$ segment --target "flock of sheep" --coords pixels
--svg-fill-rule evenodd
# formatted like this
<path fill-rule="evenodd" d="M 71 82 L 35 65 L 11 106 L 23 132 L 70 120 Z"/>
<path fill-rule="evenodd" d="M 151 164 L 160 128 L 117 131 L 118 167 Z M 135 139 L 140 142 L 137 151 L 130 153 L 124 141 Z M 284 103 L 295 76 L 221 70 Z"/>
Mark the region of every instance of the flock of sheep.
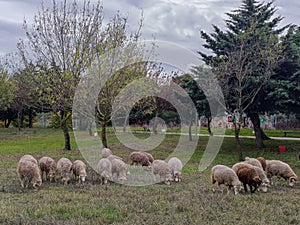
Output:
<path fill-rule="evenodd" d="M 78 184 L 84 184 L 87 176 L 87 165 L 81 160 L 76 160 L 73 162 L 67 158 L 62 158 L 55 162 L 55 160 L 46 156 L 40 158 L 38 162 L 33 156 L 29 154 L 22 156 L 18 163 L 17 172 L 22 187 L 27 188 L 31 183 L 34 188 L 38 188 L 41 186 L 42 182 L 47 180 L 51 182 L 55 181 L 56 176 L 60 178 L 60 182 L 68 185 L 73 173 Z M 183 166 L 181 160 L 176 157 L 173 157 L 167 162 L 157 159 L 155 160 L 152 155 L 146 152 L 132 152 L 129 156 L 131 163 L 131 165 L 136 166 L 140 165 L 150 169 L 153 175 L 156 175 L 167 184 L 173 181 L 177 182 L 181 181 L 181 172 Z M 120 182 L 127 180 L 127 176 L 129 173 L 128 165 L 124 162 L 122 158 L 113 154 L 111 150 L 107 148 L 102 148 L 102 158 L 98 161 L 97 168 L 97 172 L 100 177 L 101 184 L 107 185 L 108 180 L 117 180 Z"/>
<path fill-rule="evenodd" d="M 246 193 L 249 187 L 251 193 L 253 193 L 261 187 L 263 192 L 267 192 L 269 186 L 271 185 L 272 177 L 283 178 L 289 182 L 289 186 L 293 187 L 297 180 L 297 176 L 288 164 L 279 160 L 266 160 L 262 157 L 254 158 L 246 157 L 245 161 L 236 163 L 231 168 L 224 165 L 217 165 L 212 167 L 211 172 L 211 181 L 214 187 L 215 183 L 219 185 L 223 184 L 228 187 L 228 192 L 233 188 L 234 194 L 238 194 L 243 188 Z M 70 180 L 73 173 L 78 184 L 84 184 L 87 176 L 86 164 L 80 160 L 76 160 L 73 162 L 66 158 L 61 158 L 56 163 L 54 159 L 44 156 L 37 161 L 32 155 L 23 155 L 18 164 L 17 173 L 23 188 L 27 188 L 31 183 L 34 188 L 39 188 L 43 181 L 47 180 L 51 182 L 55 181 L 56 176 L 60 177 L 60 182 L 66 185 Z M 181 175 L 183 166 L 181 160 L 176 157 L 172 157 L 168 162 L 158 159 L 154 159 L 152 155 L 146 152 L 132 152 L 129 156 L 131 166 L 141 166 L 144 168 L 149 169 L 154 176 L 158 176 L 164 183 L 169 185 L 172 181 L 177 182 L 181 182 Z M 98 161 L 97 168 L 97 172 L 100 178 L 101 184 L 107 185 L 108 180 L 123 182 L 127 180 L 129 172 L 128 166 L 121 157 L 114 155 L 111 150 L 107 148 L 102 148 L 102 158 Z"/>
<path fill-rule="evenodd" d="M 211 170 L 211 180 L 213 185 L 216 184 L 220 185 L 223 184 L 228 187 L 228 194 L 231 188 L 232 190 L 233 188 L 234 194 L 238 194 L 242 190 L 242 184 L 246 193 L 248 191 L 247 187 L 248 185 L 252 194 L 261 186 L 262 192 L 267 192 L 268 188 L 271 184 L 272 179 L 273 177 L 282 178 L 289 181 L 289 186 L 293 187 L 297 180 L 297 176 L 290 166 L 286 163 L 279 160 L 266 160 L 262 157 L 254 158 L 246 157 L 245 161 L 236 163 L 231 168 L 227 166 L 223 165 L 218 165 L 214 166 Z"/>

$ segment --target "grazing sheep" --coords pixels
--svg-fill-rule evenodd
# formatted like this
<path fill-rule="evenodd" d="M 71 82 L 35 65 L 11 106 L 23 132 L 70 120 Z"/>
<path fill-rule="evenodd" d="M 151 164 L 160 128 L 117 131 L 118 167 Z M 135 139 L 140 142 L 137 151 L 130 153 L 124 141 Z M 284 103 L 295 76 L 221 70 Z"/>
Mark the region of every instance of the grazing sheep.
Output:
<path fill-rule="evenodd" d="M 234 171 L 236 171 L 240 168 L 246 166 L 255 169 L 255 170 L 257 173 L 262 182 L 261 183 L 262 190 L 263 192 L 267 192 L 269 185 L 270 187 L 270 182 L 266 175 L 265 171 L 260 167 L 254 166 L 250 164 L 246 161 L 238 163 L 236 163 L 233 167 Z"/>
<path fill-rule="evenodd" d="M 266 161 L 264 157 L 258 157 L 257 160 L 259 160 L 261 164 L 264 171 L 265 171 L 266 167 Z"/>
<path fill-rule="evenodd" d="M 150 166 L 151 164 L 151 162 L 149 160 L 149 156 L 143 152 L 132 152 L 129 156 L 129 158 L 131 162 L 130 164 L 133 165 L 139 165 L 139 164 L 143 166 Z"/>
<path fill-rule="evenodd" d="M 239 193 L 241 189 L 241 183 L 237 175 L 234 171 L 234 170 L 224 165 L 217 165 L 211 168 L 211 181 L 213 186 L 216 182 L 219 185 L 223 184 L 228 187 L 227 192 L 228 195 L 230 190 L 232 187 L 235 195 Z M 213 191 L 215 191 L 214 188 Z"/>
<path fill-rule="evenodd" d="M 87 176 L 86 167 L 86 165 L 83 161 L 79 160 L 75 160 L 73 163 L 72 167 L 73 173 L 75 176 L 76 182 L 77 180 L 79 184 L 82 183 L 83 185 L 85 181 Z"/>
<path fill-rule="evenodd" d="M 106 185 L 108 181 L 112 176 L 112 164 L 110 160 L 106 158 L 101 158 L 103 159 L 100 159 L 97 165 L 97 169 L 101 179 L 101 183 L 102 185 Z"/>
<path fill-rule="evenodd" d="M 289 182 L 289 186 L 293 187 L 294 186 L 296 182 L 298 177 L 288 164 L 279 160 L 266 160 L 266 171 L 267 175 L 270 180 L 273 176 L 277 176 L 279 178 L 283 178 Z"/>
<path fill-rule="evenodd" d="M 36 164 L 37 160 L 32 156 L 26 155 L 22 157 L 21 157 L 18 163 L 17 172 L 19 178 L 21 183 L 22 188 L 27 188 L 30 182 L 33 186 L 33 188 L 37 188 L 41 186 L 42 182 L 40 171 L 40 169 L 37 163 Z"/>
<path fill-rule="evenodd" d="M 66 158 L 62 158 L 58 160 L 57 165 L 57 172 L 59 175 L 61 179 L 61 182 L 65 185 L 69 183 L 70 178 L 72 170 L 72 162 L 68 159 Z"/>
<path fill-rule="evenodd" d="M 157 175 L 161 176 L 159 177 L 164 179 L 165 184 L 170 185 L 170 182 L 173 180 L 172 171 L 168 164 L 168 163 L 162 160 L 154 160 L 151 166 L 153 175 L 154 174 L 155 175 L 159 174 Z"/>
<path fill-rule="evenodd" d="M 113 155 L 112 151 L 108 148 L 103 148 L 102 151 L 102 158 L 107 158 L 108 156 Z"/>
<path fill-rule="evenodd" d="M 245 162 L 249 164 L 260 168 L 263 169 L 261 162 L 257 159 L 255 158 L 246 157 L 245 160 Z"/>
<path fill-rule="evenodd" d="M 44 177 L 43 175 L 45 174 L 45 179 L 43 180 L 49 180 L 50 182 L 54 181 L 55 177 L 56 169 L 56 164 L 55 160 L 49 157 L 46 156 L 41 158 L 40 157 L 39 164 L 41 171 L 42 178 Z"/>
<path fill-rule="evenodd" d="M 126 164 L 125 163 L 125 162 L 118 158 L 113 155 L 111 155 L 107 157 L 110 161 L 112 165 L 112 172 L 113 178 L 115 174 L 116 176 L 116 178 L 121 181 L 124 182 L 126 180 L 127 180 L 128 169 Z"/>
<path fill-rule="evenodd" d="M 236 163 L 232 168 L 236 173 L 239 179 L 243 184 L 245 192 L 247 192 L 247 184 L 249 185 L 251 193 L 254 193 L 260 185 L 262 181 L 259 176 L 255 169 L 253 166 L 247 163 L 242 162 L 240 163 Z"/>
<path fill-rule="evenodd" d="M 180 182 L 181 180 L 181 174 L 183 165 L 182 164 L 181 160 L 176 157 L 173 157 L 169 159 L 168 164 L 172 171 L 172 174 L 175 182 Z"/>

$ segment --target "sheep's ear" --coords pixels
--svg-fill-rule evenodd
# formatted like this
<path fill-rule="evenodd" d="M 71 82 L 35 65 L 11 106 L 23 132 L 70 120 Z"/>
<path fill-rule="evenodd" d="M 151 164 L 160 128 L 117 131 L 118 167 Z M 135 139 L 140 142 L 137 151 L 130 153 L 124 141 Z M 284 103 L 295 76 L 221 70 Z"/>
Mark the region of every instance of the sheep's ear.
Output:
<path fill-rule="evenodd" d="M 257 176 L 252 179 L 256 182 L 262 182 L 260 178 Z"/>

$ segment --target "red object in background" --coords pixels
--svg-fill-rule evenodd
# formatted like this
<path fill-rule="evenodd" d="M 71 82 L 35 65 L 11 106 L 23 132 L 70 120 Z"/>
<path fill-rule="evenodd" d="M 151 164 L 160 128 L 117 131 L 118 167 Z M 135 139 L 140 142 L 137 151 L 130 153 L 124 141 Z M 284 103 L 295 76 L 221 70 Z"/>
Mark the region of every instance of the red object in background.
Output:
<path fill-rule="evenodd" d="M 279 146 L 279 152 L 285 152 L 286 149 L 285 146 Z"/>

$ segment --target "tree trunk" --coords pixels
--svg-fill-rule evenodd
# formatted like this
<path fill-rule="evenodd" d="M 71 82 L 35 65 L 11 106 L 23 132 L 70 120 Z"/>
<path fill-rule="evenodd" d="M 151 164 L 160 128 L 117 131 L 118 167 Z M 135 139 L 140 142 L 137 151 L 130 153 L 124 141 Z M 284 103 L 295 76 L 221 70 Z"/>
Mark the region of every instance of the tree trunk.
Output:
<path fill-rule="evenodd" d="M 10 125 L 12 120 L 10 119 L 5 119 L 4 124 L 5 128 L 9 128 Z"/>
<path fill-rule="evenodd" d="M 29 128 L 32 128 L 33 126 L 33 112 L 32 108 L 29 108 L 29 116 L 28 114 L 29 118 Z"/>
<path fill-rule="evenodd" d="M 250 118 L 252 122 L 255 134 L 256 140 L 256 144 L 258 148 L 263 148 L 265 147 L 263 141 L 264 140 L 269 139 L 262 130 L 260 126 L 260 123 L 259 114 L 255 112 L 253 112 L 249 114 Z"/>
<path fill-rule="evenodd" d="M 64 149 L 67 150 L 71 150 L 70 139 L 69 131 L 67 123 L 67 120 L 68 118 L 65 112 L 61 111 L 60 113 L 61 119 L 61 127 L 64 135 L 65 145 Z"/>
<path fill-rule="evenodd" d="M 243 156 L 241 147 L 240 142 L 239 136 L 240 130 L 240 125 L 238 124 L 236 124 L 234 125 L 235 129 L 235 136 L 236 148 L 238 155 L 238 159 L 239 161 L 243 161 Z"/>
<path fill-rule="evenodd" d="M 189 125 L 189 141 L 192 141 L 192 120 Z"/>
<path fill-rule="evenodd" d="M 103 146 L 103 147 L 107 148 L 108 147 L 107 143 L 106 132 L 106 122 L 101 122 L 101 138 Z"/>
<path fill-rule="evenodd" d="M 213 137 L 213 132 L 211 131 L 211 127 L 210 126 L 212 118 L 210 117 L 206 117 L 208 122 L 207 127 L 208 125 L 208 131 L 211 137 L 212 135 Z"/>

